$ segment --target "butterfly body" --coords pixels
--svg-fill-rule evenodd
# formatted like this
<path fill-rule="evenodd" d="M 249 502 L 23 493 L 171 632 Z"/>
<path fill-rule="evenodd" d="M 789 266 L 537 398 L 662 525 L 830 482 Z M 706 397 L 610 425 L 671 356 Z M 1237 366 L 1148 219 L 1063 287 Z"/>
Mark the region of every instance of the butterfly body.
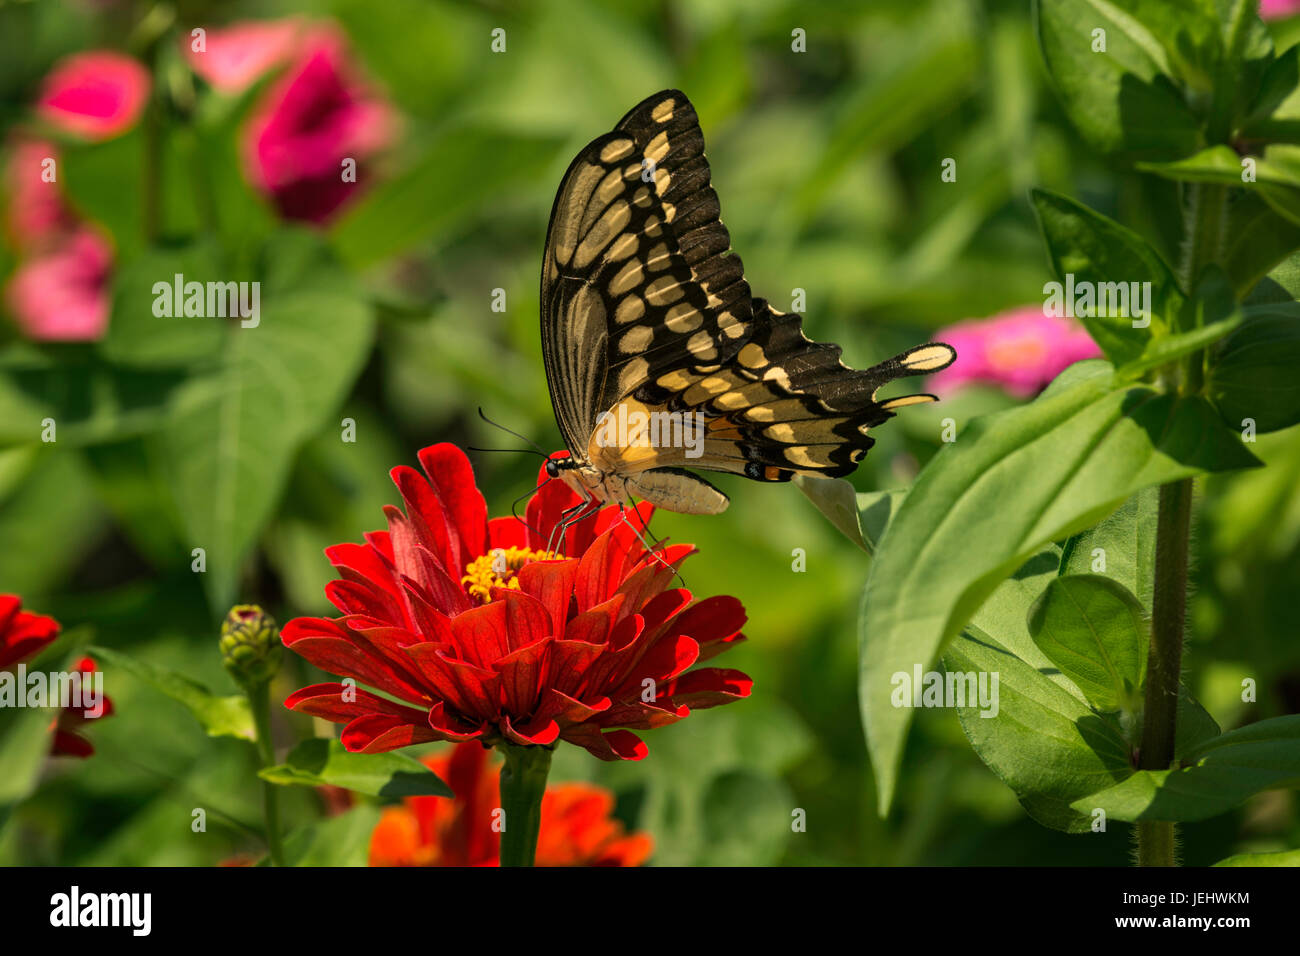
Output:
<path fill-rule="evenodd" d="M 695 110 L 681 91 L 669 90 L 651 96 L 628 113 L 613 131 L 592 141 L 571 163 L 558 191 L 548 230 L 541 282 L 542 346 L 552 404 L 570 456 L 553 460 L 547 469 L 589 501 L 630 504 L 635 497 L 672 511 L 713 515 L 727 508 L 727 496 L 686 468 L 736 473 L 760 482 L 787 481 L 795 474 L 837 478 L 854 470 L 873 442 L 866 432 L 893 416 L 893 408 L 935 399 L 921 394 L 877 402 L 878 388 L 901 376 L 937 371 L 956 359 L 951 347 L 936 342 L 920 346 L 868 369 L 854 370 L 840 362 L 840 347 L 807 339 L 799 315 L 781 313 L 752 295 L 722 222 Z"/>

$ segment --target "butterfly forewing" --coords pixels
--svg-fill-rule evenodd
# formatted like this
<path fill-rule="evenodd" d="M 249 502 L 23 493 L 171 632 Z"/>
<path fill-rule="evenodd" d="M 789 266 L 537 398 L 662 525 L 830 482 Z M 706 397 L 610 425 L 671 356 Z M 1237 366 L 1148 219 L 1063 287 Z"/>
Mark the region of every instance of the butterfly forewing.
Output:
<path fill-rule="evenodd" d="M 569 448 L 579 453 L 586 445 L 598 415 L 659 373 L 693 362 L 725 362 L 735 355 L 747 332 L 751 310 L 750 293 L 739 257 L 729 254 L 730 238 L 719 218 L 719 204 L 703 153 L 703 139 L 693 107 L 682 93 L 668 90 L 637 105 L 612 132 L 590 143 L 568 167 L 553 208 L 544 257 L 541 292 L 543 353 L 558 422 Z"/>

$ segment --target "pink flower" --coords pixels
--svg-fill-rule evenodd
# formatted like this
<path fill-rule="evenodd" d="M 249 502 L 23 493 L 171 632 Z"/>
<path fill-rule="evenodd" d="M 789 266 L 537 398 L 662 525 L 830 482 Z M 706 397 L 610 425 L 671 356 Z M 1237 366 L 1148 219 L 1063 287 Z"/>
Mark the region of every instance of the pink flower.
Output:
<path fill-rule="evenodd" d="M 191 68 L 216 89 L 224 93 L 236 94 L 246 89 L 270 70 L 288 61 L 298 48 L 304 25 L 299 20 L 288 19 L 272 21 L 244 21 L 207 33 L 204 52 L 195 51 L 189 34 L 181 38 Z"/>
<path fill-rule="evenodd" d="M 1260 0 L 1260 15 L 1262 19 L 1269 20 L 1287 18 L 1300 11 L 1300 0 Z"/>
<path fill-rule="evenodd" d="M 47 168 L 57 171 L 58 152 L 54 144 L 44 141 L 20 140 L 15 142 L 5 172 L 5 183 L 8 195 L 7 228 L 15 246 L 25 252 L 47 246 L 74 225 L 74 218 L 62 198 L 57 180 L 48 182 Z M 55 164 L 47 164 L 47 160 L 53 160 Z"/>
<path fill-rule="evenodd" d="M 91 51 L 66 57 L 46 76 L 37 105 L 38 113 L 55 128 L 96 141 L 111 138 L 124 132 L 137 121 L 146 101 L 150 86 L 150 77 L 146 69 L 133 59 L 111 51 Z"/>
<path fill-rule="evenodd" d="M 930 379 L 930 387 L 942 395 L 972 381 L 999 385 L 1013 395 L 1027 398 L 1043 388 L 1065 368 L 1073 363 L 1100 355 L 1100 349 L 1082 327 L 1072 319 L 1045 315 L 1041 306 L 1029 306 L 989 318 L 965 321 L 936 332 L 935 339 L 950 343 L 957 351 L 959 360 Z"/>
<path fill-rule="evenodd" d="M 330 218 L 357 188 L 357 183 L 343 180 L 343 161 L 349 157 L 357 162 L 359 181 L 364 161 L 389 144 L 396 132 L 396 117 L 391 107 L 362 84 L 348 56 L 344 37 L 333 27 L 316 27 L 303 39 L 301 54 L 265 97 L 247 130 L 245 153 L 250 179 L 270 196 L 284 217 L 320 223 Z"/>
<path fill-rule="evenodd" d="M 22 262 L 14 272 L 6 291 L 7 304 L 25 333 L 32 339 L 47 341 L 86 341 L 99 339 L 107 329 L 110 310 L 109 278 L 111 262 L 111 250 L 107 242 L 91 228 L 82 228 L 66 235 L 54 249 Z"/>

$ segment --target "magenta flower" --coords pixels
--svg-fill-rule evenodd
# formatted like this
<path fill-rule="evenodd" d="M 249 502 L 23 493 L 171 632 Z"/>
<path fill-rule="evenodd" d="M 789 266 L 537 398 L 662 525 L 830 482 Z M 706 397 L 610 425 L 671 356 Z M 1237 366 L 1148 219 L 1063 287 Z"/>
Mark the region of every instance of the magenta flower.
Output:
<path fill-rule="evenodd" d="M 959 360 L 930 379 L 930 388 L 942 396 L 967 383 L 979 382 L 997 385 L 1019 398 L 1031 396 L 1044 387 L 1066 367 L 1078 361 L 1099 356 L 1101 351 L 1081 325 L 1072 319 L 1045 315 L 1041 306 L 1029 306 L 989 318 L 964 321 L 936 332 L 936 338 L 952 345 L 960 356 Z"/>
<path fill-rule="evenodd" d="M 363 84 L 349 58 L 344 37 L 333 27 L 316 27 L 303 38 L 301 51 L 293 64 L 268 93 L 250 123 L 245 144 L 246 163 L 251 180 L 271 197 L 282 216 L 319 223 L 329 219 L 356 191 L 368 159 L 392 142 L 396 131 L 396 116 L 391 107 Z M 357 168 L 355 180 L 344 175 L 344 159 L 354 160 Z"/>
<path fill-rule="evenodd" d="M 24 252 L 33 252 L 49 246 L 75 225 L 75 218 L 64 202 L 57 181 L 46 175 L 47 168 L 57 171 L 58 152 L 53 143 L 37 140 L 17 140 L 13 145 L 5 171 L 5 183 L 8 200 L 6 221 L 7 231 L 15 247 Z"/>
<path fill-rule="evenodd" d="M 56 129 L 96 141 L 112 138 L 133 126 L 143 110 L 150 88 L 150 75 L 143 66 L 129 57 L 110 51 L 91 51 L 66 57 L 46 76 L 37 105 L 38 114 Z"/>
<path fill-rule="evenodd" d="M 243 21 L 218 30 L 209 30 L 203 52 L 196 52 L 188 35 L 181 37 L 184 50 L 191 68 L 214 88 L 224 93 L 237 94 L 245 90 L 269 71 L 287 62 L 298 49 L 304 28 L 303 24 L 295 19 L 267 21 Z"/>
<path fill-rule="evenodd" d="M 1300 0 L 1260 0 L 1260 15 L 1262 19 L 1268 20 L 1288 18 L 1300 11 Z"/>
<path fill-rule="evenodd" d="M 107 329 L 110 311 L 109 277 L 112 255 L 108 243 L 91 228 L 81 228 L 62 237 L 56 247 L 22 262 L 14 272 L 6 290 L 6 302 L 25 334 L 32 339 L 46 341 L 86 341 L 99 339 Z"/>

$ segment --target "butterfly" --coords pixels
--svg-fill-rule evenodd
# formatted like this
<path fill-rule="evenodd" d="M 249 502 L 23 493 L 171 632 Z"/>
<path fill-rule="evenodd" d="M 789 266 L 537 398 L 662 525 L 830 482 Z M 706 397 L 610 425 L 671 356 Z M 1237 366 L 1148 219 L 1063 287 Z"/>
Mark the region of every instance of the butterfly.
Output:
<path fill-rule="evenodd" d="M 874 442 L 868 433 L 904 406 L 937 400 L 922 393 L 877 402 L 876 391 L 896 378 L 943 369 L 956 359 L 955 349 L 939 342 L 921 345 L 865 370 L 854 370 L 840 362 L 840 347 L 807 339 L 799 314 L 781 312 L 752 294 L 721 218 L 696 111 L 682 91 L 666 90 L 644 100 L 578 154 L 562 178 L 549 221 L 541 277 L 541 339 L 550 397 L 569 455 L 548 459 L 547 474 L 563 480 L 588 503 L 631 505 L 634 497 L 674 512 L 717 515 L 729 505 L 727 495 L 685 468 L 734 473 L 762 482 L 789 481 L 794 475 L 840 477 L 853 472 Z"/>

